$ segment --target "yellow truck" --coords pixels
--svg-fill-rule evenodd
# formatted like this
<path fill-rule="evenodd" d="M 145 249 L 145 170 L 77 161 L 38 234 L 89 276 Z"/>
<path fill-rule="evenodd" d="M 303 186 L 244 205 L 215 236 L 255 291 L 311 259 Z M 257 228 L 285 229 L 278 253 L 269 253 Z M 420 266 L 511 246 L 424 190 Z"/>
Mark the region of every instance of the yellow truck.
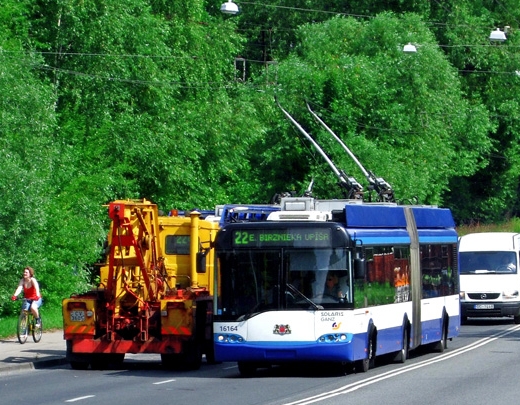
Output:
<path fill-rule="evenodd" d="M 111 221 L 105 260 L 100 269 L 99 285 L 87 292 L 73 295 L 62 302 L 64 329 L 68 359 L 73 369 L 102 368 L 114 363 L 122 362 L 126 353 L 160 353 L 163 365 L 169 368 L 196 369 L 200 367 L 203 353 L 209 363 L 214 360 L 212 324 L 213 316 L 214 257 L 213 242 L 219 227 L 218 222 L 201 218 L 201 212 L 194 211 L 182 216 L 170 211 L 169 215 L 161 215 L 156 205 L 144 200 L 118 200 L 109 204 L 108 211 Z"/>

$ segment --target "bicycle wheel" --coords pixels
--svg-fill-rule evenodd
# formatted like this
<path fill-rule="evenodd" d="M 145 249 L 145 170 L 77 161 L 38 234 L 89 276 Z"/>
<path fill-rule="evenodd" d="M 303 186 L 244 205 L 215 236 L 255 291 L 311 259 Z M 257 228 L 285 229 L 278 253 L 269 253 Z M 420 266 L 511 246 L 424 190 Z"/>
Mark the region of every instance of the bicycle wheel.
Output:
<path fill-rule="evenodd" d="M 22 312 L 19 317 L 17 327 L 17 336 L 20 343 L 20 344 L 24 344 L 26 342 L 28 335 L 28 315 L 26 312 Z"/>
<path fill-rule="evenodd" d="M 33 317 L 32 322 L 33 322 L 32 333 L 33 339 L 35 343 L 38 343 L 41 339 L 43 331 L 42 321 L 41 318 L 41 314 L 40 317 L 40 321 L 39 326 L 37 323 L 35 319 Z"/>

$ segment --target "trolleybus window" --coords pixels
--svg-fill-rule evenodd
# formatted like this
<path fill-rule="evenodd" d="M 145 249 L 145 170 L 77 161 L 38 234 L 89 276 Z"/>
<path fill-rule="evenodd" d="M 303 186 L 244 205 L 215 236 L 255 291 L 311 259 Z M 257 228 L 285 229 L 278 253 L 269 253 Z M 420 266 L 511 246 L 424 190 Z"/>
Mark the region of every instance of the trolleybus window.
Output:
<path fill-rule="evenodd" d="M 455 245 L 441 245 L 427 244 L 420 247 L 422 283 L 422 294 L 423 298 L 430 298 L 457 294 L 458 289 L 457 282 L 457 266 L 454 259 Z"/>
<path fill-rule="evenodd" d="M 344 308 L 349 305 L 352 295 L 352 279 L 348 264 L 348 255 L 345 249 L 300 249 L 238 250 L 223 253 L 219 257 L 220 287 L 217 313 L 224 319 L 246 319 L 267 310 L 300 309 Z M 335 295 L 327 294 L 327 278 L 335 278 Z"/>
<path fill-rule="evenodd" d="M 410 284 L 410 251 L 408 247 L 371 247 L 364 250 L 365 257 L 367 264 L 367 271 L 366 278 L 361 280 L 356 281 L 355 300 L 355 307 L 360 308 L 368 306 L 381 305 L 392 303 L 405 302 L 410 300 L 411 287 Z"/>
<path fill-rule="evenodd" d="M 248 251 L 224 254 L 220 256 L 220 266 L 222 273 L 221 279 L 223 280 L 220 293 L 219 312 L 224 318 L 237 319 L 250 317 L 261 311 L 276 309 L 280 302 L 279 287 L 279 251 L 265 251 L 259 252 Z"/>
<path fill-rule="evenodd" d="M 356 281 L 355 298 L 355 308 L 393 303 L 405 302 L 411 300 L 411 293 L 410 252 L 409 247 L 372 247 L 363 249 L 367 265 L 367 274 L 365 279 Z M 457 288 L 457 276 L 453 270 L 456 266 L 454 262 L 454 245 L 438 245 L 429 244 L 420 246 L 422 285 L 422 298 L 429 298 L 456 294 Z"/>

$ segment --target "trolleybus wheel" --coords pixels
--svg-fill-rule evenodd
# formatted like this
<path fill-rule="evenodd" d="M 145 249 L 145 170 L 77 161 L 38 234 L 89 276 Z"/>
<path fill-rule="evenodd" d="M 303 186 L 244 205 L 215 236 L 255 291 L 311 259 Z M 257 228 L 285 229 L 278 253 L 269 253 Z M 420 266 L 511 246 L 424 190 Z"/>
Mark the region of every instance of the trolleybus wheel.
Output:
<path fill-rule="evenodd" d="M 395 357 L 395 361 L 401 363 L 405 363 L 408 357 L 409 353 L 409 343 L 408 330 L 406 326 L 406 324 L 403 331 L 403 339 L 402 346 L 401 350 L 397 353 Z"/>
<path fill-rule="evenodd" d="M 375 367 L 375 360 L 374 339 L 374 335 L 372 332 L 369 334 L 369 338 L 367 348 L 367 356 L 365 359 L 359 360 L 357 361 L 356 366 L 356 370 L 358 370 L 365 373 L 366 372 L 371 368 Z"/>
<path fill-rule="evenodd" d="M 442 353 L 444 352 L 448 345 L 447 340 L 447 323 L 445 319 L 445 317 L 443 320 L 441 334 L 441 340 L 436 344 L 435 349 L 437 352 Z"/>

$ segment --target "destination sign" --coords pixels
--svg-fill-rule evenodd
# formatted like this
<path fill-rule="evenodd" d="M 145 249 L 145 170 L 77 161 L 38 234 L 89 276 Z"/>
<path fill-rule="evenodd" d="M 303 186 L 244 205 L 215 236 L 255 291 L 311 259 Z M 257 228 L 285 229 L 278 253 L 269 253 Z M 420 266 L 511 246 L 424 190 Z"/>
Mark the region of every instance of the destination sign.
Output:
<path fill-rule="evenodd" d="M 288 229 L 259 229 L 237 230 L 233 231 L 233 247 L 264 247 L 269 246 L 292 247 L 328 247 L 331 242 L 331 229 L 296 228 Z"/>

